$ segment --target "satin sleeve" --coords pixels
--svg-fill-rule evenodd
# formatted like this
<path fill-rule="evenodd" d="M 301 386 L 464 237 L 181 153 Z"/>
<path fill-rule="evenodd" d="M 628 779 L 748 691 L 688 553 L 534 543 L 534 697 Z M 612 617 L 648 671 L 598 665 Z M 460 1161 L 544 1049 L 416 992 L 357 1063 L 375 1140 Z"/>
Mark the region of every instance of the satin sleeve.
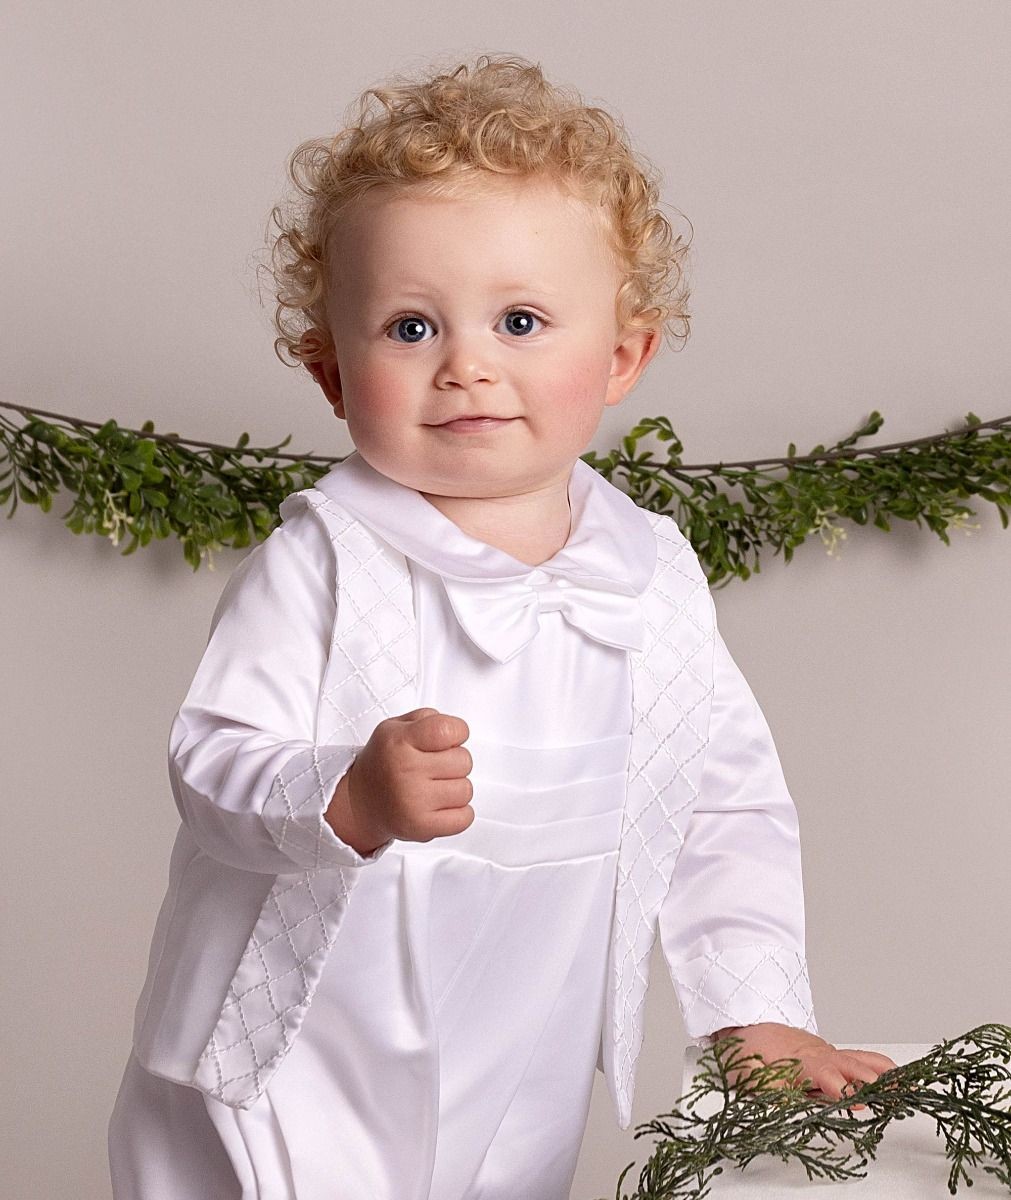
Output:
<path fill-rule="evenodd" d="M 376 861 L 392 845 L 392 839 L 364 857 L 337 836 L 323 818 L 340 778 L 348 771 L 361 746 L 317 744 L 314 738 L 319 697 L 335 620 L 337 599 L 335 556 L 327 534 L 304 509 L 257 544 L 232 573 L 214 610 L 208 641 L 185 698 L 172 723 L 168 743 L 169 774 L 179 814 L 204 853 L 234 868 L 273 874 L 332 867 L 360 866 Z"/>
<path fill-rule="evenodd" d="M 659 935 L 688 1035 L 696 1045 L 711 1046 L 714 1032 L 726 1027 L 774 1021 L 817 1033 L 805 952 L 805 917 L 799 822 L 769 726 L 751 689 L 717 629 L 714 647 L 714 688 L 708 743 L 699 794 L 659 917 Z"/>

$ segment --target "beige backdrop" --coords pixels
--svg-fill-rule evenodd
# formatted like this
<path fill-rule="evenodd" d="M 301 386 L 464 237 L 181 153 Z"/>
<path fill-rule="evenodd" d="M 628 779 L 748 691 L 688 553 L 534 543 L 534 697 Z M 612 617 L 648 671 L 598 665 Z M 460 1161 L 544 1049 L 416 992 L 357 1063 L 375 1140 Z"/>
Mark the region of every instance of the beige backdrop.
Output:
<path fill-rule="evenodd" d="M 624 405 L 608 412 L 592 448 L 605 451 L 642 415 L 669 414 L 693 462 L 771 456 L 847 436 L 876 407 L 886 415 L 881 444 L 1011 412 L 1006 325 L 1011 307 L 1011 6 L 1006 1 L 820 0 L 481 5 L 445 0 L 433 4 L 63 3 L 24 0 L 7 6 L 0 90 L 4 104 L 4 400 L 212 440 L 275 443 L 291 432 L 294 450 L 344 455 L 352 446 L 307 373 L 284 369 L 273 355 L 268 311 L 258 305 L 252 260 L 296 142 L 329 131 L 349 100 L 390 73 L 496 50 L 520 53 L 621 116 L 667 179 L 665 198 L 694 222 L 694 332 L 683 354 L 662 353 Z M 1007 892 L 1011 534 L 981 501 L 978 533 L 945 546 L 925 528 L 851 529 L 836 559 L 814 538 L 788 566 L 768 555 L 761 575 L 716 593 L 721 628 L 769 718 L 799 812 L 804 846 L 809 960 L 820 1031 L 836 1042 L 934 1042 L 985 1021 L 1011 1022 Z M 107 1198 L 106 1136 L 177 821 L 164 764 L 168 729 L 199 660 L 217 596 L 243 552 L 223 553 L 215 571 L 191 572 L 176 543 L 158 543 L 125 559 L 105 538 L 72 536 L 59 519 L 71 502 L 63 495 L 48 515 L 24 505 L 2 529 L 4 870 L 3 1125 L 14 1141 L 3 1172 L 9 1196 Z M 634 1123 L 666 1110 L 676 1097 L 685 1035 L 660 951 L 656 952 Z M 599 1074 L 573 1197 L 612 1196 L 620 1169 L 648 1157 L 651 1140 L 618 1130 Z"/>

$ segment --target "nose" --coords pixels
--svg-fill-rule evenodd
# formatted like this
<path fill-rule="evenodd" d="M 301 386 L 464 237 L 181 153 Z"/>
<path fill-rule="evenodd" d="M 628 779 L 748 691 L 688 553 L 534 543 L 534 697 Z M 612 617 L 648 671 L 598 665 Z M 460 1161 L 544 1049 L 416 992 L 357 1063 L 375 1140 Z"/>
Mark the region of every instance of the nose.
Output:
<path fill-rule="evenodd" d="M 490 358 L 490 351 L 487 345 L 482 346 L 480 336 L 474 335 L 458 335 L 446 341 L 444 351 L 436 375 L 437 386 L 444 387 L 455 384 L 466 387 L 480 380 L 495 381 L 496 374 Z"/>

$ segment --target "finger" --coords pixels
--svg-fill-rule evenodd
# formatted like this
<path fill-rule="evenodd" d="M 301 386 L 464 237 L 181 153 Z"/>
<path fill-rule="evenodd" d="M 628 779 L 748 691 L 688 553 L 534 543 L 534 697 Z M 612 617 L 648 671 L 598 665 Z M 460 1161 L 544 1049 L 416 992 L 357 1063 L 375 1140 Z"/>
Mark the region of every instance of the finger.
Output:
<path fill-rule="evenodd" d="M 444 779 L 439 781 L 438 797 L 439 807 L 429 810 L 434 812 L 449 808 L 457 808 L 470 803 L 474 795 L 473 785 L 469 778 L 462 778 Z"/>
<path fill-rule="evenodd" d="M 874 1081 L 882 1073 L 877 1066 L 853 1055 L 845 1055 L 839 1054 L 833 1066 L 837 1066 L 847 1079 L 862 1083 Z"/>
<path fill-rule="evenodd" d="M 426 751 L 439 751 L 459 745 L 469 737 L 469 727 L 461 718 L 442 713 L 436 711 L 420 717 L 410 729 L 410 738 L 416 748 Z"/>
<path fill-rule="evenodd" d="M 897 1069 L 900 1065 L 886 1055 L 869 1051 L 867 1051 L 863 1054 L 875 1064 L 881 1072 Z"/>
<path fill-rule="evenodd" d="M 844 1065 L 840 1068 L 846 1082 L 841 1090 L 841 1095 L 849 1095 L 858 1090 L 866 1083 L 873 1083 L 877 1076 L 873 1068 L 869 1071 L 863 1068 L 849 1069 Z M 862 1109 L 866 1107 L 863 1103 L 853 1105 L 853 1109 Z"/>
<path fill-rule="evenodd" d="M 461 833 L 468 828 L 475 818 L 475 814 L 472 808 L 468 807 L 463 808 L 455 807 L 430 813 L 428 824 L 434 837 L 452 836 Z"/>
<path fill-rule="evenodd" d="M 443 780 L 463 778 L 469 775 L 473 768 L 473 758 L 467 747 L 460 745 L 446 749 L 429 751 L 425 760 L 425 768 L 429 778 Z"/>
<path fill-rule="evenodd" d="M 889 1069 L 899 1066 L 897 1062 L 892 1062 L 891 1058 L 885 1054 L 878 1054 L 878 1050 L 863 1050 L 851 1048 L 851 1046 L 839 1046 L 838 1050 L 839 1054 L 847 1054 L 857 1058 L 865 1058 L 876 1063 L 885 1063 L 889 1064 Z"/>
<path fill-rule="evenodd" d="M 842 1099 L 853 1086 L 841 1071 L 833 1067 L 826 1067 L 818 1071 L 813 1081 L 817 1089 L 825 1096 L 832 1100 Z"/>
<path fill-rule="evenodd" d="M 840 1054 L 845 1054 L 849 1060 L 855 1064 L 860 1072 L 862 1078 L 866 1078 L 865 1072 L 869 1072 L 871 1078 L 867 1081 L 872 1081 L 885 1072 L 896 1069 L 898 1065 L 888 1056 L 869 1051 L 840 1051 Z"/>

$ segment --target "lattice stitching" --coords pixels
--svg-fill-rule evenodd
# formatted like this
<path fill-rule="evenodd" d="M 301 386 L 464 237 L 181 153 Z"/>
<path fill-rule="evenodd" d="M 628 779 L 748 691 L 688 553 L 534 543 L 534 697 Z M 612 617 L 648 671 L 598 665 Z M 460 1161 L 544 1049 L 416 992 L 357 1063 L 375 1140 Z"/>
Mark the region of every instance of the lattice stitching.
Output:
<path fill-rule="evenodd" d="M 289 1032 L 284 1020 L 287 1015 L 308 1007 L 314 990 L 305 973 L 305 964 L 333 945 L 336 933 L 329 935 L 322 917 L 324 912 L 347 901 L 350 891 L 341 873 L 341 894 L 322 906 L 313 892 L 309 873 L 297 882 L 272 889 L 265 906 L 282 926 L 281 931 L 261 943 L 254 935 L 242 959 L 257 958 L 264 975 L 261 981 L 238 993 L 231 986 L 222 1013 L 229 1016 L 229 1022 L 220 1022 L 199 1061 L 212 1061 L 217 1082 L 213 1093 L 223 1097 L 225 1088 L 249 1079 L 255 1080 L 255 1096 L 261 1095 L 265 1082 L 261 1081 L 273 1064 L 283 1058 L 291 1044 L 294 1033 Z M 288 924 L 278 901 L 285 893 L 305 887 L 313 898 L 315 910 L 293 926 Z M 309 920 L 319 920 L 323 937 L 321 944 L 300 958 L 291 936 L 292 930 Z M 271 975 L 263 951 L 271 943 L 283 937 L 287 940 L 295 965 L 279 975 Z M 274 1025 L 280 1026 L 283 1045 L 261 1063 L 253 1040 L 255 1035 Z M 253 1027 L 247 1021 L 244 1001 L 259 991 L 265 991 L 273 1016 Z M 296 971 L 301 977 L 300 999 L 285 1006 L 275 1004 L 273 986 Z M 222 1056 L 240 1048 L 247 1052 L 253 1063 L 252 1070 L 232 1073 L 226 1080 L 222 1067 Z M 218 1039 L 219 1030 L 238 1019 L 243 1034 L 231 1043 L 221 1044 Z"/>
<path fill-rule="evenodd" d="M 294 881 L 279 875 L 265 903 L 230 986 L 217 1024 L 201 1056 L 194 1080 L 212 1094 L 246 1108 L 262 1093 L 268 1079 L 288 1051 L 316 987 L 307 969 L 320 968 L 336 937 L 353 888 L 357 868 L 330 868 L 320 871 L 307 871 Z M 333 632 L 331 662 L 347 661 L 351 671 L 323 689 L 321 699 L 337 722 L 331 738 L 350 729 L 357 744 L 367 720 L 377 712 L 390 716 L 389 702 L 414 676 L 415 639 L 411 616 L 402 606 L 412 601 L 410 576 L 389 550 L 361 534 L 359 524 L 326 500 L 320 502 L 304 494 L 313 510 L 327 510 L 324 519 L 342 569 L 338 571 L 338 617 Z M 316 858 L 318 864 L 324 831 L 322 815 L 329 798 L 316 747 L 311 748 L 309 764 L 289 777 L 279 774 L 274 783 L 274 800 L 285 809 L 278 840 L 280 845 L 306 826 L 298 815 L 308 807 L 314 818 L 308 830 L 316 835 Z M 345 644 L 363 627 L 369 630 L 377 650 L 362 663 L 355 660 Z M 371 667 L 383 657 L 395 666 L 395 683 L 381 696 L 372 686 Z M 372 699 L 357 712 L 344 711 L 334 696 L 347 696 L 350 681 L 355 680 Z M 372 616 L 380 611 L 401 616 L 401 633 L 385 642 Z M 319 923 L 319 943 L 301 954 L 292 935 L 309 922 Z M 272 968 L 264 951 L 283 938 L 287 943 L 287 969 Z M 280 903 L 286 896 L 308 904 L 309 912 L 299 920 L 290 923 Z M 273 1028 L 281 1043 L 261 1061 L 255 1036 Z M 355 580 L 364 573 L 376 593 L 367 606 L 358 604 Z M 316 785 L 301 802 L 293 802 L 290 789 L 314 772 Z M 266 1001 L 270 1015 L 258 1022 L 249 1021 L 246 1010 L 253 1000 Z M 320 898 L 315 888 L 333 888 L 336 876 L 336 894 Z M 244 987 L 243 977 L 256 971 L 259 977 Z M 359 553 L 351 542 L 364 540 L 366 553 Z M 402 644 L 409 657 L 406 666 L 397 653 Z"/>
<path fill-rule="evenodd" d="M 776 945 L 749 944 L 743 947 L 733 947 L 701 956 L 706 965 L 696 985 L 690 984 L 688 976 L 695 973 L 699 959 L 690 960 L 677 971 L 674 980 L 682 1005 L 686 1026 L 697 1003 L 706 1005 L 720 1015 L 720 1020 L 705 1019 L 715 1029 L 738 1023 L 739 1008 L 736 1013 L 728 1007 L 742 989 L 746 989 L 764 1003 L 747 1024 L 778 1020 L 801 1028 L 813 1028 L 814 1018 L 806 959 L 800 952 Z M 723 973 L 734 981 L 734 986 L 722 1001 L 711 979 L 716 973 Z M 775 991 L 771 986 L 775 981 L 781 985 Z M 756 951 L 761 956 L 753 962 Z"/>
<path fill-rule="evenodd" d="M 280 849 L 284 850 L 286 840 L 293 844 L 299 844 L 293 834 L 305 830 L 313 836 L 315 861 L 310 869 L 319 869 L 327 865 L 322 861 L 327 829 L 322 813 L 326 811 L 335 781 L 324 776 L 320 763 L 318 748 L 312 745 L 307 751 L 311 760 L 308 766 L 288 778 L 283 770 L 278 774 L 264 808 L 265 819 L 279 797 L 286 811 L 276 840 Z M 316 785 L 298 805 L 292 802 L 291 788 L 309 775 L 315 775 Z M 311 821 L 306 823 L 300 821 L 297 814 L 310 805 Z M 333 754 L 333 760 L 344 756 Z M 346 773 L 342 763 L 341 775 Z"/>
<path fill-rule="evenodd" d="M 633 727 L 648 729 L 650 751 L 643 761 L 631 764 L 629 790 L 647 790 L 648 800 L 627 806 L 622 833 L 622 850 L 636 838 L 639 844 L 629 863 L 622 854 L 619 860 L 619 902 L 615 908 L 616 990 L 621 1002 L 612 1013 L 619 1107 L 628 1108 L 631 1082 L 642 1039 L 642 1014 L 647 988 L 653 916 L 663 899 L 663 886 L 670 878 L 669 859 L 676 859 L 684 838 L 676 819 L 697 802 L 698 790 L 687 768 L 704 752 L 708 741 L 708 711 L 713 689 L 710 670 L 702 675 L 693 669 L 693 660 L 711 646 L 714 634 L 712 602 L 704 575 L 687 540 L 672 519 L 657 515 L 652 522 L 658 541 L 658 562 L 651 588 L 669 607 L 664 620 L 659 626 L 647 618 L 647 643 L 636 666 L 641 678 L 650 679 L 656 691 L 651 702 L 643 706 L 638 697 Z M 648 663 L 649 654 L 672 649 L 680 663 L 664 682 Z M 659 729 L 652 716 L 664 700 L 678 713 L 672 728 Z M 646 772 L 654 759 L 663 753 L 673 766 L 667 777 L 657 781 Z M 679 777 L 687 784 L 688 796 L 672 810 L 664 800 Z M 686 691 L 686 676 L 699 692 L 694 701 L 685 706 L 678 695 Z M 668 846 L 673 831 L 675 845 L 655 858 L 650 845 L 656 838 Z M 704 623 L 694 614 L 702 591 L 710 619 Z M 701 707 L 705 714 L 705 732 L 700 731 L 690 718 Z M 673 749 L 688 738 L 694 739 L 694 748 L 680 756 Z M 689 635 L 691 626 L 698 636 L 685 653 L 681 645 Z M 679 579 L 676 596 L 664 584 L 673 575 Z M 645 877 L 639 882 L 643 855 L 648 860 Z M 688 571 L 679 563 L 684 557 Z"/>

